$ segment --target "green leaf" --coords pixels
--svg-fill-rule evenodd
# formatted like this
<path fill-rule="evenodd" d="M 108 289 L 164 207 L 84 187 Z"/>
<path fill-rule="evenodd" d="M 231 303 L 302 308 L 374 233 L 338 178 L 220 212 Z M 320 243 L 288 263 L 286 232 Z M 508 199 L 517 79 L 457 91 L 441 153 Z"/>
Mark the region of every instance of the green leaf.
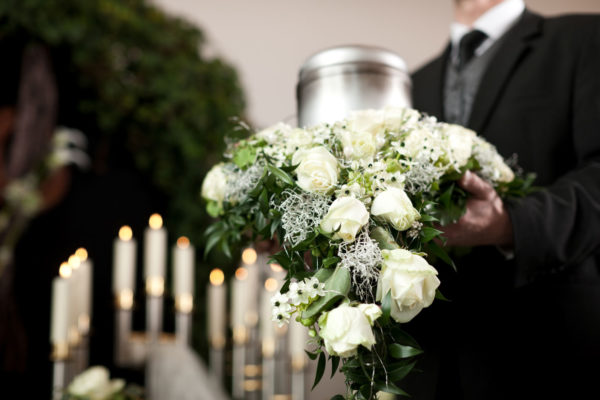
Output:
<path fill-rule="evenodd" d="M 333 274 L 334 270 L 332 269 L 330 269 L 322 268 L 315 272 L 314 277 L 318 279 L 320 283 L 321 282 L 324 282 Z"/>
<path fill-rule="evenodd" d="M 401 328 L 400 325 L 393 325 L 391 329 L 391 333 L 395 341 L 398 343 L 416 348 L 420 347 L 415 339 Z"/>
<path fill-rule="evenodd" d="M 332 363 L 331 366 L 331 378 L 333 378 L 339 366 L 340 361 L 340 357 L 336 356 L 330 356 L 330 359 Z"/>
<path fill-rule="evenodd" d="M 334 396 L 329 400 L 345 400 L 344 396 L 343 396 L 339 394 L 338 394 Z"/>
<path fill-rule="evenodd" d="M 229 244 L 226 240 L 222 240 L 224 241 L 221 241 L 221 246 L 220 246 L 225 256 L 230 259 L 232 258 L 231 250 Z"/>
<path fill-rule="evenodd" d="M 419 221 L 424 222 L 434 222 L 439 221 L 438 218 L 435 217 L 431 215 L 425 214 L 421 214 Z"/>
<path fill-rule="evenodd" d="M 345 297 L 348 293 L 350 289 L 351 281 L 350 273 L 348 268 L 340 267 L 338 266 L 330 277 L 325 282 L 325 288 L 326 294 L 310 304 L 308 308 L 302 313 L 302 319 L 308 319 L 332 308 L 335 303 Z"/>
<path fill-rule="evenodd" d="M 327 257 L 329 258 L 325 258 L 322 263 L 322 268 L 327 268 L 336 264 L 340 261 L 340 258 L 336 257 Z"/>
<path fill-rule="evenodd" d="M 377 242 L 380 249 L 385 250 L 383 249 L 391 250 L 401 248 L 396 242 L 392 236 L 388 231 L 381 227 L 376 227 L 371 231 L 370 237 Z"/>
<path fill-rule="evenodd" d="M 422 242 L 425 243 L 429 242 L 434 238 L 443 234 L 443 232 L 434 228 L 430 227 L 423 227 L 421 231 L 420 230 L 420 235 L 422 238 Z"/>
<path fill-rule="evenodd" d="M 325 368 L 326 364 L 326 360 L 325 353 L 321 352 L 318 360 L 314 383 L 311 390 L 314 389 L 321 379 L 324 373 Z"/>
<path fill-rule="evenodd" d="M 457 267 L 453 261 L 448 255 L 445 250 L 438 245 L 438 244 L 433 241 L 431 241 L 427 243 L 427 247 L 426 251 L 432 254 L 440 259 L 450 266 L 455 270 L 453 271 L 457 271 Z"/>
<path fill-rule="evenodd" d="M 216 218 L 217 217 L 223 213 L 223 209 L 222 205 L 217 202 L 213 201 L 209 201 L 207 204 L 206 209 L 207 213 L 212 217 Z"/>
<path fill-rule="evenodd" d="M 311 360 L 315 360 L 317 358 L 318 354 L 319 353 L 308 352 L 310 351 L 304 350 L 307 355 Z"/>
<path fill-rule="evenodd" d="M 423 353 L 422 350 L 411 346 L 403 345 L 397 343 L 393 343 L 395 344 L 390 345 L 388 349 L 392 357 L 399 359 L 408 358 L 416 356 Z"/>
<path fill-rule="evenodd" d="M 403 364 L 396 366 L 388 365 L 388 379 L 395 382 L 399 381 L 403 379 L 411 372 L 416 364 L 416 360 L 408 364 Z"/>
<path fill-rule="evenodd" d="M 391 382 L 388 381 L 387 384 L 384 382 L 375 382 L 374 388 L 378 391 L 380 391 L 394 394 L 399 395 L 410 397 L 410 395 L 406 392 Z"/>
<path fill-rule="evenodd" d="M 267 168 L 269 172 L 270 172 L 286 184 L 294 186 L 295 184 L 294 180 L 290 177 L 290 175 L 279 168 L 270 164 L 267 164 Z"/>
<path fill-rule="evenodd" d="M 263 189 L 260 194 L 259 197 L 259 203 L 261 212 L 266 215 L 269 211 L 269 203 L 268 194 L 266 189 Z"/>
<path fill-rule="evenodd" d="M 257 153 L 255 148 L 248 146 L 240 146 L 235 152 L 233 156 L 233 161 L 238 167 L 243 168 L 247 166 L 252 165 L 256 161 L 256 157 Z"/>
<path fill-rule="evenodd" d="M 439 289 L 436 289 L 435 298 L 436 299 L 444 301 L 451 301 L 444 296 Z"/>
<path fill-rule="evenodd" d="M 206 257 L 217 243 L 222 239 L 224 232 L 216 232 L 209 236 L 206 242 L 205 249 L 205 257 Z"/>

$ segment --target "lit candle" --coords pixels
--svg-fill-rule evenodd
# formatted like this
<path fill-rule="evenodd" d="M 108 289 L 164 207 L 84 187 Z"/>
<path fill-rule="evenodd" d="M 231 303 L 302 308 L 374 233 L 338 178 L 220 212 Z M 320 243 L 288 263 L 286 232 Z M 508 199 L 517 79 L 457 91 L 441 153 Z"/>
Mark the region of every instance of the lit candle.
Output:
<path fill-rule="evenodd" d="M 190 243 L 189 239 L 185 237 L 180 237 L 173 249 L 173 263 L 174 269 L 173 290 L 176 300 L 176 306 L 178 311 L 186 313 L 192 311 L 194 287 L 194 263 L 195 249 Z"/>
<path fill-rule="evenodd" d="M 118 235 L 114 242 L 113 265 L 113 291 L 117 298 L 119 308 L 130 309 L 133 304 L 133 294 L 135 285 L 136 250 L 137 246 L 136 241 L 133 237 L 132 229 L 128 226 L 124 226 L 120 228 Z"/>
<path fill-rule="evenodd" d="M 257 252 L 253 248 L 249 247 L 242 252 L 242 261 L 247 271 L 245 294 L 246 298 L 244 308 L 244 312 L 243 316 L 245 325 L 252 327 L 258 323 L 258 300 L 260 296 L 261 274 L 261 266 Z"/>
<path fill-rule="evenodd" d="M 70 341 L 73 345 L 77 344 L 79 340 L 77 328 L 78 324 L 78 319 L 83 310 L 82 308 L 83 296 L 84 296 L 82 284 L 83 279 L 81 265 L 81 260 L 74 254 L 68 258 L 67 263 L 71 270 L 71 274 L 69 280 L 70 289 L 69 293 L 70 301 L 69 331 Z"/>
<path fill-rule="evenodd" d="M 274 354 L 275 350 L 275 323 L 271 320 L 273 305 L 272 307 L 271 298 L 277 291 L 279 284 L 275 278 L 269 276 L 264 283 L 264 289 L 261 294 L 260 307 L 261 318 L 260 319 L 260 336 L 262 340 L 262 348 L 263 356 L 271 358 Z"/>
<path fill-rule="evenodd" d="M 51 321 L 50 339 L 54 349 L 54 356 L 57 360 L 66 358 L 68 349 L 68 335 L 70 312 L 69 310 L 70 300 L 69 294 L 70 290 L 70 284 L 68 280 L 72 272 L 68 264 L 63 263 L 59 271 L 60 276 L 53 279 L 52 286 Z"/>
<path fill-rule="evenodd" d="M 146 292 L 152 296 L 162 296 L 164 289 L 164 281 L 166 265 L 167 232 L 163 225 L 162 217 L 158 214 L 152 214 L 149 219 L 149 227 L 145 229 L 144 238 L 144 276 L 146 280 Z"/>
<path fill-rule="evenodd" d="M 236 271 L 231 283 L 231 298 L 232 296 L 231 305 L 231 319 L 230 323 L 234 336 L 234 341 L 237 343 L 243 343 L 246 339 L 246 329 L 244 319 L 247 307 L 247 286 L 248 270 L 243 267 L 239 267 Z"/>
<path fill-rule="evenodd" d="M 92 308 L 92 301 L 93 289 L 92 285 L 93 275 L 93 266 L 92 262 L 88 257 L 87 249 L 80 248 L 76 250 L 75 255 L 81 262 L 79 269 L 81 289 L 82 290 L 81 309 L 78 319 L 78 326 L 80 333 L 85 334 L 89 333 L 89 327 Z"/>
<path fill-rule="evenodd" d="M 210 282 L 207 289 L 208 315 L 208 334 L 211 346 L 214 348 L 220 349 L 224 347 L 225 343 L 226 317 L 226 288 L 224 284 L 224 272 L 217 268 L 211 271 L 209 278 Z"/>

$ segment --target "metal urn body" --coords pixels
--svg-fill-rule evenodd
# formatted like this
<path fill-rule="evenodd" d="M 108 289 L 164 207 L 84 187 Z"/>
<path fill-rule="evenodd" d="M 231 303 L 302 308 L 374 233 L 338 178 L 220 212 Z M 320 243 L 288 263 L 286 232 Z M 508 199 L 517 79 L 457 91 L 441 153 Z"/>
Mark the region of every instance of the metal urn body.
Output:
<path fill-rule="evenodd" d="M 411 81 L 404 61 L 396 54 L 380 48 L 360 45 L 350 45 L 326 49 L 309 57 L 300 69 L 296 91 L 297 103 L 298 127 L 305 127 L 325 122 L 333 122 L 347 117 L 351 111 L 363 109 L 376 109 L 388 106 L 411 106 Z"/>

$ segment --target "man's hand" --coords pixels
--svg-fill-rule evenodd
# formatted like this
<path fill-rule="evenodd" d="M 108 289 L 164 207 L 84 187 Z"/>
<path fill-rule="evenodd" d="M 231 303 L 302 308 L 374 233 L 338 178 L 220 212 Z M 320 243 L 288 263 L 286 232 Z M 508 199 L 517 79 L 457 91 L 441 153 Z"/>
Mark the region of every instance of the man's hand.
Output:
<path fill-rule="evenodd" d="M 513 243 L 513 234 L 511 221 L 502 200 L 492 186 L 474 173 L 467 171 L 458 182 L 459 186 L 470 194 L 466 206 L 466 212 L 456 223 L 437 228 L 443 231 L 447 241 L 446 246 L 467 246 L 494 245 L 504 247 L 511 247 Z"/>

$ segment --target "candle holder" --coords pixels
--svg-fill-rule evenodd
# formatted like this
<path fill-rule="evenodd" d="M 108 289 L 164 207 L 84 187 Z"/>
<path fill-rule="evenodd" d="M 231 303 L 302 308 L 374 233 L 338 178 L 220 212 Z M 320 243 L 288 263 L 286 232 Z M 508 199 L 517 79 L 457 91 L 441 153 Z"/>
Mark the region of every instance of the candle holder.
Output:
<path fill-rule="evenodd" d="M 163 304 L 164 282 L 164 278 L 159 276 L 154 277 L 148 277 L 146 280 L 146 330 L 150 344 L 157 343 L 162 330 L 163 320 Z"/>
<path fill-rule="evenodd" d="M 177 295 L 175 302 L 176 318 L 175 322 L 176 340 L 180 345 L 188 346 L 190 343 L 192 319 L 193 301 L 193 296 L 188 293 Z"/>
<path fill-rule="evenodd" d="M 54 343 L 52 347 L 51 359 L 53 363 L 52 396 L 53 400 L 61 400 L 65 386 L 68 382 L 67 377 L 67 364 L 69 357 L 69 345 L 67 341 L 64 342 Z"/>
<path fill-rule="evenodd" d="M 248 340 L 248 332 L 246 326 L 240 326 L 234 327 L 233 332 L 232 368 L 232 396 L 235 400 L 244 398 L 244 384 L 243 386 L 244 378 L 245 354 L 245 347 Z"/>
<path fill-rule="evenodd" d="M 132 331 L 132 320 L 133 292 L 129 289 L 122 289 L 117 295 L 115 301 L 116 308 L 115 313 L 115 350 L 114 357 L 116 365 L 121 366 L 130 366 L 131 358 L 129 341 Z"/>

